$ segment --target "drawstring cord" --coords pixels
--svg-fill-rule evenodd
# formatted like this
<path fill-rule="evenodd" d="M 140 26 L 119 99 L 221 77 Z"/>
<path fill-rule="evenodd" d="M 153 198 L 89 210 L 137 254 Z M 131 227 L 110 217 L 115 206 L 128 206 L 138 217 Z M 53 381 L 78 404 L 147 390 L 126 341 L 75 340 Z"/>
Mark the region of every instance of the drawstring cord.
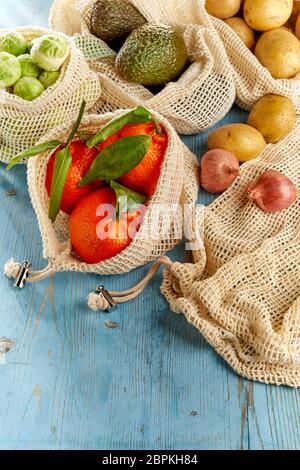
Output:
<path fill-rule="evenodd" d="M 172 265 L 172 261 L 167 257 L 165 256 L 160 258 L 154 262 L 146 276 L 137 284 L 131 288 L 127 290 L 118 292 L 110 292 L 106 290 L 104 286 L 99 286 L 95 292 L 89 294 L 88 299 L 88 304 L 91 309 L 95 311 L 111 311 L 116 308 L 118 304 L 125 303 L 134 299 L 141 294 L 158 271 L 162 265 L 169 267 Z"/>
<path fill-rule="evenodd" d="M 130 289 L 122 292 L 110 292 L 106 290 L 105 286 L 102 285 L 97 288 L 95 292 L 89 294 L 88 299 L 88 306 L 95 311 L 111 311 L 116 308 L 118 304 L 124 303 L 133 300 L 141 294 L 158 271 L 162 264 L 168 268 L 169 268 L 174 264 L 168 256 L 163 256 L 156 261 L 155 261 L 144 279 Z M 189 253 L 190 258 L 190 262 L 194 262 L 197 258 L 199 247 L 198 249 L 199 244 L 204 245 L 201 236 L 200 239 L 191 237 L 190 245 L 196 244 L 196 248 L 192 249 Z M 202 220 L 200 217 L 200 224 L 198 227 L 198 211 L 194 210 L 192 214 L 192 223 L 193 233 L 197 234 L 201 232 L 199 228 L 202 224 Z M 175 283 L 173 288 L 179 290 Z M 203 213 L 199 212 L 199 216 Z"/>
<path fill-rule="evenodd" d="M 119 292 L 110 292 L 102 285 L 97 288 L 95 292 L 89 294 L 88 299 L 88 306 L 95 311 L 110 311 L 115 308 L 120 304 L 133 300 L 141 294 L 158 271 L 162 265 L 163 265 L 170 269 L 173 263 L 167 256 L 163 256 L 155 261 L 147 274 L 139 283 L 127 290 Z M 45 279 L 55 273 L 55 269 L 50 264 L 44 269 L 40 271 L 30 271 L 31 263 L 26 261 L 22 264 L 18 263 L 11 259 L 6 264 L 4 268 L 4 274 L 10 278 L 16 279 L 15 287 L 20 289 L 24 288 L 25 284 L 37 282 Z M 199 233 L 197 226 L 197 211 L 194 211 L 193 216 L 193 225 L 194 233 Z M 192 249 L 192 253 L 193 261 L 196 261 L 197 257 L 198 249 Z M 198 244 L 200 240 L 196 239 L 190 244 L 194 243 Z M 66 253 L 69 252 L 69 247 L 67 247 Z M 174 289 L 176 289 L 176 285 L 174 283 Z"/>
<path fill-rule="evenodd" d="M 146 275 L 139 283 L 127 290 L 118 292 L 110 292 L 103 286 L 98 287 L 95 292 L 89 294 L 88 299 L 88 306 L 95 311 L 111 311 L 117 307 L 117 305 L 133 300 L 141 294 L 158 271 L 162 265 L 169 267 L 173 264 L 169 257 L 164 256 L 155 261 Z M 9 278 L 16 280 L 14 286 L 19 289 L 23 289 L 27 283 L 34 283 L 45 279 L 55 272 L 51 266 L 49 265 L 44 269 L 40 271 L 31 271 L 31 262 L 25 261 L 22 265 L 11 259 L 4 265 L 4 274 Z"/>
<path fill-rule="evenodd" d="M 49 265 L 42 270 L 38 271 L 30 271 L 31 266 L 32 266 L 30 262 L 26 261 L 22 264 L 16 262 L 15 260 L 11 259 L 5 264 L 4 269 L 4 273 L 8 278 L 16 280 L 14 286 L 19 289 L 24 288 L 26 283 L 33 283 L 38 282 L 47 278 L 54 273 L 53 268 Z"/>
<path fill-rule="evenodd" d="M 127 290 L 119 292 L 110 292 L 102 285 L 97 288 L 95 292 L 89 294 L 88 299 L 88 306 L 95 311 L 110 311 L 115 308 L 120 304 L 133 300 L 141 294 L 158 271 L 162 265 L 163 265 L 170 269 L 173 263 L 167 256 L 163 256 L 155 261 L 147 274 L 138 284 Z M 55 273 L 55 269 L 50 264 L 44 269 L 40 271 L 30 271 L 31 263 L 26 261 L 22 264 L 18 263 L 11 259 L 6 264 L 4 268 L 4 274 L 8 277 L 16 280 L 15 287 L 20 289 L 24 288 L 25 284 L 37 282 L 45 279 Z M 199 233 L 197 226 L 197 210 L 193 214 L 193 225 L 194 233 Z M 197 260 L 198 249 L 192 249 L 193 262 Z M 190 243 L 194 243 L 198 244 L 199 240 L 197 239 Z M 67 247 L 66 253 L 69 253 L 69 247 Z M 174 283 L 174 289 L 176 289 L 176 285 Z"/>

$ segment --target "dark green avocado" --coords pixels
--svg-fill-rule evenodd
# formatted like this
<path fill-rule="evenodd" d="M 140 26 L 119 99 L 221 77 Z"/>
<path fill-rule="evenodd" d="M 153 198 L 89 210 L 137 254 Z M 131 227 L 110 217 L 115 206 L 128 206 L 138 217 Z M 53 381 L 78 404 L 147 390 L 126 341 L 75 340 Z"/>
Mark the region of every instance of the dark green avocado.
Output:
<path fill-rule="evenodd" d="M 169 26 L 152 24 L 146 24 L 133 32 L 127 39 L 117 56 L 116 65 L 119 74 L 128 81 L 147 86 L 155 86 L 164 85 L 177 79 L 183 71 L 187 62 L 187 50 L 186 45 L 182 36 L 179 32 Z"/>
<path fill-rule="evenodd" d="M 98 0 L 93 6 L 90 19 L 90 28 L 92 33 L 107 43 L 111 43 L 126 38 L 133 30 L 143 25 L 147 22 L 143 15 L 133 6 L 130 0 Z"/>

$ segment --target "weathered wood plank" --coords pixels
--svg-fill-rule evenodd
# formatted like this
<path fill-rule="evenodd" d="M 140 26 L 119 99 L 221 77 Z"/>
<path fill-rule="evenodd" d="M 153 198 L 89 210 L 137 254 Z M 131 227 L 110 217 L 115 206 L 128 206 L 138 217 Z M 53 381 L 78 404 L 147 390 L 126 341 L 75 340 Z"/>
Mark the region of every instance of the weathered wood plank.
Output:
<path fill-rule="evenodd" d="M 1 381 L 0 420 L 0 448 L 146 448 L 221 448 L 238 448 L 247 442 L 246 428 L 241 425 L 244 399 L 238 387 L 239 380 L 210 349 L 198 333 L 179 316 L 171 314 L 165 301 L 159 294 L 160 276 L 156 278 L 140 298 L 111 314 L 95 314 L 86 308 L 86 295 L 100 282 L 96 276 L 60 274 L 54 278 L 28 287 L 22 292 L 14 291 L 4 277 L 0 279 L 2 298 L 0 309 L 1 334 L 13 339 L 16 345 L 7 357 L 7 364 L 0 366 Z M 20 260 L 28 256 L 36 266 L 43 266 L 40 238 L 26 190 L 24 168 L 20 167 L 12 173 L 4 174 L 0 184 L 2 232 L 0 254 L 1 266 L 11 254 Z M 138 281 L 147 272 L 144 268 L 127 276 L 106 278 L 105 283 L 109 289 L 123 289 Z M 5 191 L 16 187 L 17 196 L 6 196 Z M 117 323 L 117 328 L 112 329 L 105 326 L 107 320 Z M 180 258 L 183 254 L 179 247 L 173 257 Z"/>
<path fill-rule="evenodd" d="M 284 387 L 271 387 L 261 384 L 249 385 L 249 432 L 251 436 L 251 448 L 254 449 L 274 450 L 278 449 L 291 450 L 295 450 L 299 449 L 300 435 L 300 425 L 299 390 L 295 390 Z"/>
<path fill-rule="evenodd" d="M 120 290 L 134 284 L 145 274 L 147 267 L 125 276 L 100 279 L 92 275 L 60 274 L 37 285 L 29 286 L 22 292 L 14 291 L 4 277 L 0 275 L 0 335 L 12 339 L 15 343 L 12 350 L 6 357 L 6 364 L 0 364 L 0 449 L 197 449 L 300 448 L 298 391 L 254 384 L 236 376 L 205 342 L 195 329 L 187 325 L 183 317 L 171 314 L 166 302 L 159 294 L 161 277 L 157 276 L 148 288 L 136 301 L 121 307 L 110 315 L 92 313 L 86 306 L 86 296 L 100 282 L 106 284 L 109 289 Z M 12 255 L 19 260 L 29 257 L 36 268 L 44 266 L 41 241 L 34 213 L 29 202 L 24 166 L 6 174 L 0 164 L 0 266 Z M 51 0 L 2 0 L 0 7 L 0 26 L 5 27 L 32 23 L 45 25 Z M 206 132 L 197 137 L 184 137 L 185 142 L 199 157 L 206 149 Z M 235 107 L 224 122 L 244 122 L 246 114 Z M 200 202 L 210 203 L 212 196 L 201 192 Z M 183 250 L 179 248 L 171 255 L 176 259 L 183 259 Z"/>

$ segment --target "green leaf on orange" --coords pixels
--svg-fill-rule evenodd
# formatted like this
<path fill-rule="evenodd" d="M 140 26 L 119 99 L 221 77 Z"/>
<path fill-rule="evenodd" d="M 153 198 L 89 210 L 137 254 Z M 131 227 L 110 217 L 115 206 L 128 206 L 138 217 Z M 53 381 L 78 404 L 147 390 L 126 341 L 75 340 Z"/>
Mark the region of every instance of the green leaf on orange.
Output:
<path fill-rule="evenodd" d="M 6 171 L 8 171 L 16 165 L 24 160 L 38 155 L 43 152 L 50 150 L 54 150 L 55 149 L 61 145 L 61 142 L 60 142 L 56 140 L 52 140 L 54 141 L 50 141 L 40 144 L 36 145 L 19 154 L 10 161 L 6 168 Z"/>
<path fill-rule="evenodd" d="M 83 99 L 77 119 L 72 129 L 66 144 L 67 147 L 69 147 L 77 132 L 83 117 L 86 106 L 86 101 L 84 100 Z"/>
<path fill-rule="evenodd" d="M 70 150 L 70 145 L 74 138 L 81 122 L 85 109 L 86 105 L 86 101 L 83 101 L 76 121 L 73 127 L 69 136 L 65 147 L 56 154 L 52 182 L 50 198 L 49 211 L 49 217 L 52 222 L 54 222 L 60 210 L 60 206 L 63 192 L 65 184 L 72 162 L 72 156 Z"/>
<path fill-rule="evenodd" d="M 142 205 L 147 201 L 147 197 L 144 195 L 131 190 L 128 188 L 114 181 L 110 181 L 111 188 L 115 191 L 116 197 L 116 209 L 117 215 L 126 212 L 135 210 Z"/>
<path fill-rule="evenodd" d="M 91 182 L 99 180 L 114 180 L 118 179 L 138 165 L 143 159 L 149 150 L 151 142 L 151 136 L 143 135 L 139 135 L 135 136 L 127 136 L 115 142 L 101 152 L 98 155 L 93 162 L 89 170 L 79 183 L 79 188 Z"/>
<path fill-rule="evenodd" d="M 91 139 L 94 135 L 95 134 L 87 129 L 81 129 L 83 130 L 78 130 L 76 134 L 78 138 L 79 139 L 85 142 L 86 142 Z"/>
<path fill-rule="evenodd" d="M 115 118 L 108 123 L 100 132 L 93 137 L 87 142 L 87 147 L 91 148 L 105 141 L 109 137 L 116 132 L 120 130 L 125 126 L 129 124 L 141 124 L 149 122 L 153 122 L 155 126 L 156 132 L 160 135 L 162 135 L 162 131 L 160 126 L 156 118 L 152 114 L 152 113 L 145 108 L 140 106 L 131 111 Z"/>
<path fill-rule="evenodd" d="M 72 157 L 68 146 L 58 152 L 55 159 L 50 199 L 49 212 L 49 217 L 52 222 L 54 222 L 60 210 L 60 205 L 66 179 L 71 166 L 72 161 Z"/>

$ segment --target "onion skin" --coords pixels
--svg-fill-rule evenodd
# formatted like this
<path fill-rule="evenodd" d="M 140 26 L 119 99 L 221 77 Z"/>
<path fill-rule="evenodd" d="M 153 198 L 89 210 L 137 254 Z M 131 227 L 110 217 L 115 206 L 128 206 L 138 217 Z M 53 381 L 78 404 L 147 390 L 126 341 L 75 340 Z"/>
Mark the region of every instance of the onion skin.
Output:
<path fill-rule="evenodd" d="M 283 174 L 275 170 L 270 170 L 263 173 L 257 180 L 257 181 L 247 186 L 246 191 L 248 198 L 256 203 L 263 211 L 271 213 L 278 212 L 288 208 L 296 201 L 298 194 L 297 189 L 289 178 Z"/>
<path fill-rule="evenodd" d="M 201 161 L 200 174 L 200 184 L 205 190 L 211 193 L 221 193 L 228 189 L 238 176 L 240 171 L 237 157 L 231 152 L 221 149 L 214 149 L 207 152 L 203 157 Z"/>

